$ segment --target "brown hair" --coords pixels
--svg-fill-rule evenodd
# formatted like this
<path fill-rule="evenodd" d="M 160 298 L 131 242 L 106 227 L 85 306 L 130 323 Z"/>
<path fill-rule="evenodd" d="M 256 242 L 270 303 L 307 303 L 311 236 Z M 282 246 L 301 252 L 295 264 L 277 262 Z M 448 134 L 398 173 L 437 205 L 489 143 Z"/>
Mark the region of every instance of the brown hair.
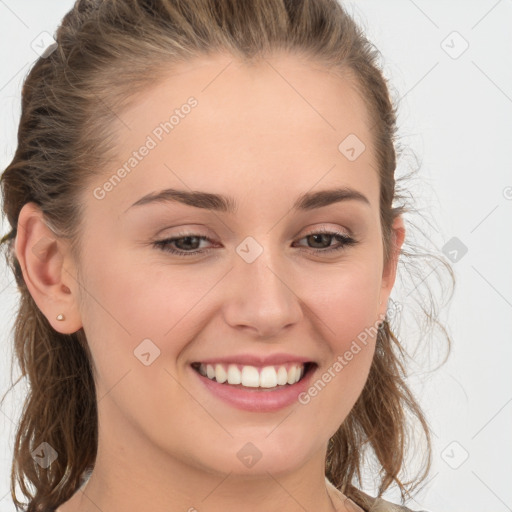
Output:
<path fill-rule="evenodd" d="M 87 469 L 94 467 L 97 445 L 97 411 L 91 357 L 83 329 L 67 336 L 54 330 L 34 302 L 26 286 L 13 247 L 20 208 L 29 201 L 38 204 L 55 233 L 70 240 L 73 255 L 78 262 L 82 213 L 80 198 L 90 178 L 105 168 L 116 141 L 109 127 L 135 94 L 165 75 L 172 64 L 221 51 L 245 61 L 271 54 L 274 49 L 289 51 L 340 72 L 354 82 L 368 109 L 380 182 L 380 212 L 386 262 L 393 244 L 391 225 L 396 217 L 407 211 L 405 203 L 395 206 L 400 197 L 395 181 L 396 155 L 396 112 L 378 64 L 378 52 L 336 0 L 130 0 L 79 0 L 64 18 L 56 34 L 57 49 L 48 56 L 39 58 L 26 78 L 22 91 L 22 109 L 16 153 L 1 178 L 4 210 L 12 229 L 1 242 L 7 242 L 6 258 L 15 276 L 21 299 L 14 327 L 14 351 L 22 372 L 31 384 L 16 434 L 11 479 L 11 494 L 18 510 L 24 504 L 15 497 L 16 478 L 29 501 L 27 512 L 56 508 L 76 492 Z M 365 448 L 370 447 L 380 468 L 379 496 L 395 482 L 403 497 L 425 479 L 431 464 L 429 427 L 405 380 L 405 352 L 386 319 L 378 333 L 376 350 L 365 387 L 352 410 L 329 443 L 325 473 L 338 489 L 363 506 L 366 500 L 355 484 L 361 481 Z M 415 417 L 427 438 L 423 472 L 407 483 L 400 480 L 408 442 L 406 412 Z M 60 455 L 47 469 L 35 464 L 31 453 L 45 441 Z M 33 494 L 26 484 L 26 480 L 36 488 Z"/>

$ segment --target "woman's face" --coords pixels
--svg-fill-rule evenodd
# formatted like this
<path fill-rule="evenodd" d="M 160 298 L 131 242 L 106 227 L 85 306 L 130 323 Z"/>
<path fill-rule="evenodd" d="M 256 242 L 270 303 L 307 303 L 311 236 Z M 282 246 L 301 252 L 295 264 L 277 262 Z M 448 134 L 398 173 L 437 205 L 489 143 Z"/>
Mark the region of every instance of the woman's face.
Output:
<path fill-rule="evenodd" d="M 100 456 L 147 471 L 161 471 L 176 464 L 216 473 L 274 475 L 313 466 L 323 467 L 328 440 L 344 421 L 365 384 L 374 351 L 376 329 L 394 281 L 394 266 L 385 269 L 379 211 L 379 181 L 367 112 L 353 85 L 294 56 L 278 55 L 249 67 L 223 55 L 182 65 L 169 78 L 143 93 L 120 116 L 115 132 L 119 142 L 117 158 L 84 192 L 85 218 L 80 281 L 82 323 L 92 352 L 98 396 Z M 235 364 L 245 385 L 214 382 L 193 368 L 193 363 L 220 365 L 218 379 L 228 370 L 236 383 Z M 306 362 L 315 363 L 299 383 L 275 386 L 276 378 L 294 381 L 291 366 Z M 346 194 L 315 195 L 338 188 Z M 220 208 L 224 203 L 216 195 L 225 197 L 233 210 Z M 160 200 L 146 200 L 159 193 Z M 191 200 L 191 193 L 203 194 Z"/>

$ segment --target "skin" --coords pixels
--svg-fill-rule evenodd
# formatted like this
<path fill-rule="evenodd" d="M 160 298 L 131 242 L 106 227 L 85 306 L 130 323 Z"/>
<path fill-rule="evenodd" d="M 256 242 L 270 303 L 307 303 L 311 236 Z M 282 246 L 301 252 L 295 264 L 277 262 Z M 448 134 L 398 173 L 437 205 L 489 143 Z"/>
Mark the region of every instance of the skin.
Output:
<path fill-rule="evenodd" d="M 375 347 L 374 337 L 308 405 L 295 404 L 277 412 L 261 413 L 237 410 L 206 391 L 189 364 L 209 358 L 244 353 L 258 354 L 293 353 L 317 362 L 315 381 L 345 352 L 364 329 L 378 324 L 395 280 L 396 262 L 405 233 L 400 217 L 394 223 L 393 259 L 384 267 L 379 207 L 379 184 L 365 104 L 351 82 L 293 55 L 275 54 L 271 58 L 249 66 L 224 55 L 192 61 L 141 94 L 120 116 L 123 121 L 114 127 L 118 140 L 116 161 L 82 192 L 85 211 L 82 261 L 73 261 L 66 243 L 51 232 L 36 205 L 28 202 L 21 211 L 15 249 L 30 293 L 55 330 L 68 334 L 84 328 L 93 355 L 99 414 L 99 447 L 95 469 L 87 487 L 58 508 L 58 512 L 139 511 L 150 505 L 153 512 L 197 510 L 212 512 L 246 511 L 355 510 L 338 491 L 324 481 L 324 466 L 328 441 L 351 410 L 366 381 Z M 149 133 L 192 95 L 199 103 L 102 201 L 92 193 L 143 144 Z M 226 194 L 240 202 L 235 215 L 204 210 L 178 203 L 161 203 L 127 209 L 143 195 L 169 187 Z M 292 212 L 292 203 L 301 193 L 337 187 L 351 187 L 368 197 L 369 205 L 349 199 L 308 212 Z M 188 257 L 174 256 L 151 244 L 184 232 L 210 237 L 187 250 L 211 248 L 210 252 Z M 335 237 L 319 243 L 305 237 L 321 228 L 351 233 L 358 243 L 324 255 L 313 251 L 340 245 Z M 350 132 L 357 135 L 367 148 L 355 161 L 349 161 L 337 147 Z M 249 265 L 235 249 L 249 235 L 263 247 L 263 253 Z M 157 346 L 161 354 L 147 367 L 133 353 L 146 337 Z M 263 455 L 251 469 L 241 463 L 236 453 L 250 441 Z M 64 313 L 66 321 L 56 321 L 57 314 Z"/>

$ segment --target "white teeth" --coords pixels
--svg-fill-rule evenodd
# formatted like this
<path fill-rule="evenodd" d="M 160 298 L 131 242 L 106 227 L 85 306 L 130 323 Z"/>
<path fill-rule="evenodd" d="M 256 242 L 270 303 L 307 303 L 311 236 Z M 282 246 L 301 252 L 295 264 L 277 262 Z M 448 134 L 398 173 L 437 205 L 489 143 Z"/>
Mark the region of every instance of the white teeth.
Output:
<path fill-rule="evenodd" d="M 236 365 L 232 364 L 231 363 L 228 367 L 228 384 L 236 385 L 241 384 L 241 373 L 238 369 Z"/>
<path fill-rule="evenodd" d="M 269 388 L 277 386 L 277 374 L 275 368 L 271 366 L 267 367 L 264 367 L 261 372 L 260 376 L 260 386 L 265 388 Z"/>
<path fill-rule="evenodd" d="M 246 387 L 257 388 L 257 387 L 268 388 L 273 388 L 277 386 L 290 385 L 294 384 L 300 380 L 304 373 L 304 364 L 290 364 L 288 370 L 285 365 L 276 367 L 272 366 L 267 366 L 260 369 L 253 366 L 242 366 L 242 370 L 235 364 L 230 364 L 226 367 L 221 364 L 199 364 L 199 370 L 200 374 L 220 383 L 225 383 L 233 385 L 242 385 Z"/>
<path fill-rule="evenodd" d="M 222 365 L 218 364 L 215 367 L 215 377 L 218 383 L 223 383 L 228 379 L 227 374 Z"/>
<path fill-rule="evenodd" d="M 285 367 L 281 366 L 278 371 L 277 374 L 277 384 L 279 385 L 283 385 L 287 384 L 288 374 L 288 373 Z"/>
<path fill-rule="evenodd" d="M 248 387 L 259 387 L 259 373 L 256 367 L 250 366 L 244 366 L 242 370 L 241 377 L 242 385 Z"/>

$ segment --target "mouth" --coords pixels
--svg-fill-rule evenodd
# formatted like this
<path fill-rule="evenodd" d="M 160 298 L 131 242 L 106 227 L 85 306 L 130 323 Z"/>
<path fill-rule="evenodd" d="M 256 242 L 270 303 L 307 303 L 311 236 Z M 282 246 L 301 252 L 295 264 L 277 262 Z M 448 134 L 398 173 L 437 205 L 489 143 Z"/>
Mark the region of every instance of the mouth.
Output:
<path fill-rule="evenodd" d="M 195 362 L 190 365 L 196 372 L 210 380 L 234 388 L 258 390 L 258 389 L 275 390 L 281 389 L 292 386 L 301 381 L 314 370 L 317 365 L 313 362 L 300 363 L 296 362 L 283 363 L 278 365 L 262 366 L 257 366 L 237 364 L 232 363 L 228 364 L 217 363 L 213 364 Z"/>

